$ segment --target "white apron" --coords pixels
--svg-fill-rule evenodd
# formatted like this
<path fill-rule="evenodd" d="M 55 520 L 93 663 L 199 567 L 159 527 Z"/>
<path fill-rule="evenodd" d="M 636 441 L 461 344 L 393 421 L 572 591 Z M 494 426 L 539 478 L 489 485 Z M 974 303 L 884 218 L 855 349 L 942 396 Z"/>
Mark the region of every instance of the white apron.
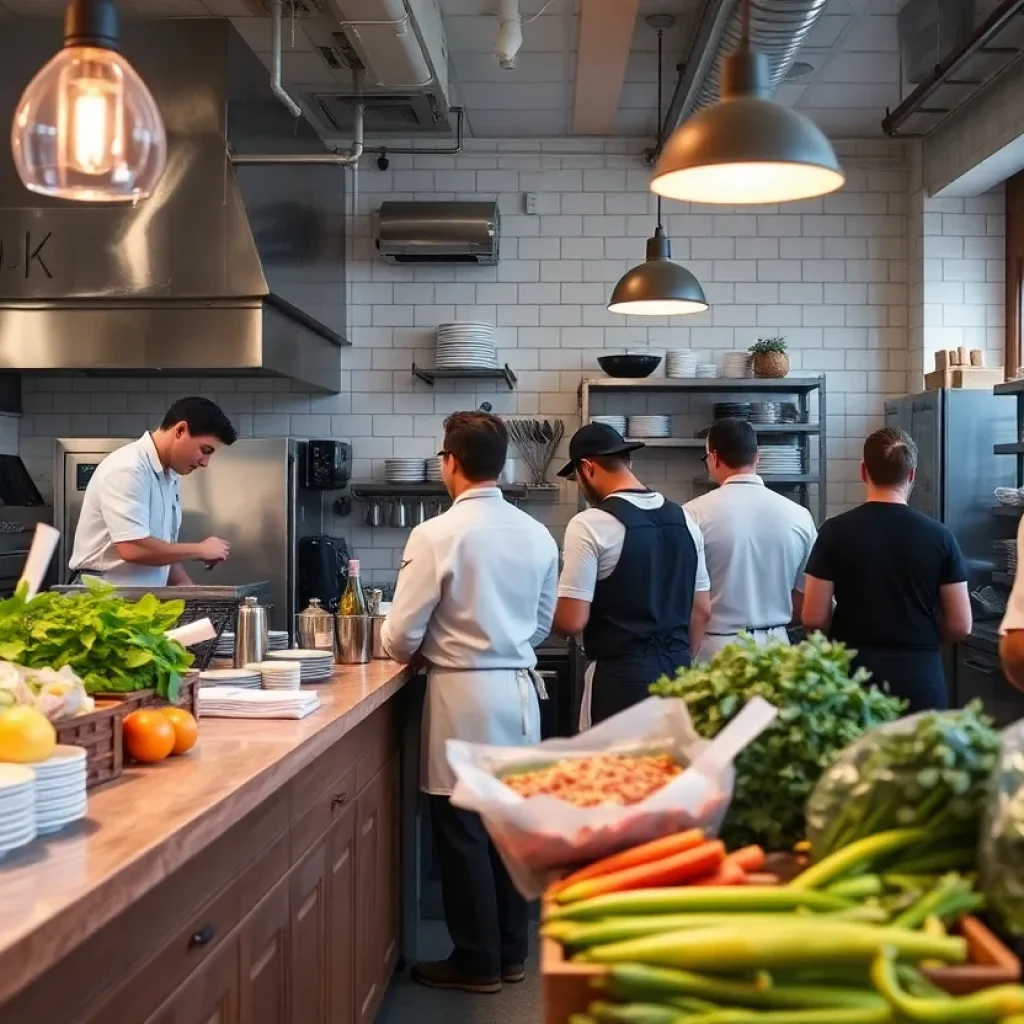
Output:
<path fill-rule="evenodd" d="M 708 661 L 723 648 L 729 644 L 734 643 L 739 639 L 739 634 L 716 635 L 706 634 L 698 651 L 692 661 L 703 663 Z M 789 639 L 787 628 L 781 626 L 765 630 L 746 631 L 749 636 L 753 638 L 757 645 L 761 646 L 771 641 L 781 641 L 788 645 Z"/>
<path fill-rule="evenodd" d="M 450 796 L 456 780 L 447 761 L 445 743 L 450 738 L 475 743 L 505 746 L 524 746 L 540 742 L 540 714 L 535 673 L 528 669 L 450 670 L 434 667 L 429 672 L 421 731 L 421 789 L 428 794 Z"/>

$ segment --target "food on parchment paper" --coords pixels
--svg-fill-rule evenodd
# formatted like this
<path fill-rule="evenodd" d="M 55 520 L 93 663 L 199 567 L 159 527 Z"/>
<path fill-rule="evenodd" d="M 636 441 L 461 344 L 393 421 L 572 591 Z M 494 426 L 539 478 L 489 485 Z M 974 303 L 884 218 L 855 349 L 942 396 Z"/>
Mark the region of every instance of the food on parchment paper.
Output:
<path fill-rule="evenodd" d="M 629 805 L 641 802 L 682 772 L 682 766 L 666 753 L 643 755 L 598 755 L 557 761 L 544 767 L 506 775 L 501 778 L 507 786 L 522 797 L 546 795 L 558 797 L 578 807 L 594 807 L 603 804 Z"/>

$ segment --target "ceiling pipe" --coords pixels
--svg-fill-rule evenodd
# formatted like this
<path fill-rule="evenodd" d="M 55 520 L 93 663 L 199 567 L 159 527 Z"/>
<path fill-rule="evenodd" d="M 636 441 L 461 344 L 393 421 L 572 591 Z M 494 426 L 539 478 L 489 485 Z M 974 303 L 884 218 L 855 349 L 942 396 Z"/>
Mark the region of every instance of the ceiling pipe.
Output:
<path fill-rule="evenodd" d="M 1024 11 L 1024 0 L 1004 0 L 979 27 L 972 36 L 936 65 L 932 73 L 926 78 L 892 111 L 887 110 L 882 123 L 883 132 L 892 139 L 897 136 L 899 125 L 919 110 L 930 95 L 961 68 L 964 63 L 979 50 L 985 47 L 996 36 L 1003 31 L 1014 17 Z"/>
<path fill-rule="evenodd" d="M 288 110 L 292 117 L 297 119 L 302 116 L 302 109 L 282 85 L 282 0 L 273 0 L 271 13 L 272 41 L 271 66 L 271 88 L 274 94 Z"/>
<path fill-rule="evenodd" d="M 743 32 L 743 5 L 735 0 L 707 0 L 695 37 L 667 111 L 659 137 L 666 141 L 678 125 L 693 113 L 718 101 L 725 58 L 738 48 Z M 752 0 L 750 7 L 750 41 L 753 48 L 767 58 L 769 66 L 769 83 L 773 91 L 781 83 L 817 21 L 826 8 L 828 0 Z"/>

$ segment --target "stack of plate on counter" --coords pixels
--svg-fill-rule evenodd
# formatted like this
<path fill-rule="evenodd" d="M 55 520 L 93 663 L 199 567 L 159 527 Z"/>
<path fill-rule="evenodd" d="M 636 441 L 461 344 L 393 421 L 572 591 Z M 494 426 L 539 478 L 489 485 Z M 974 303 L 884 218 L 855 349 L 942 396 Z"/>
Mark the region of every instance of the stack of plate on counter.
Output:
<path fill-rule="evenodd" d="M 697 374 L 697 355 L 691 350 L 671 350 L 666 353 L 666 376 L 670 378 L 695 378 Z"/>
<path fill-rule="evenodd" d="M 619 415 L 601 415 L 591 417 L 591 422 L 608 426 L 615 430 L 621 435 L 625 435 L 627 428 L 627 417 Z"/>
<path fill-rule="evenodd" d="M 327 679 L 332 675 L 334 661 L 332 653 L 328 651 L 301 649 L 293 649 L 289 651 L 268 653 L 268 660 L 275 661 L 291 661 L 298 662 L 300 666 L 300 677 L 302 683 L 310 683 L 319 682 Z"/>
<path fill-rule="evenodd" d="M 698 363 L 696 369 L 696 377 L 701 379 L 718 378 L 718 370 L 716 364 L 712 363 Z"/>
<path fill-rule="evenodd" d="M 628 417 L 628 436 L 634 438 L 668 438 L 671 434 L 671 417 L 666 415 L 637 415 Z"/>
<path fill-rule="evenodd" d="M 752 417 L 753 407 L 752 403 L 748 402 L 716 402 L 713 407 L 714 419 L 730 418 L 749 419 Z"/>
<path fill-rule="evenodd" d="M 992 542 L 995 555 L 995 566 L 997 570 L 1001 570 L 1010 575 L 1016 575 L 1017 567 L 1017 548 L 1016 539 L 1001 539 Z"/>
<path fill-rule="evenodd" d="M 491 369 L 499 367 L 493 325 L 480 322 L 460 322 L 439 325 L 437 329 L 436 356 L 436 368 L 441 369 Z"/>
<path fill-rule="evenodd" d="M 243 668 L 225 668 L 209 669 L 201 671 L 199 677 L 200 687 L 219 686 L 229 686 L 239 688 L 246 688 L 259 689 L 261 682 L 258 665 L 249 665 Z"/>
<path fill-rule="evenodd" d="M 772 401 L 764 401 L 752 403 L 750 418 L 752 423 L 759 424 L 775 424 L 780 421 L 781 409 L 781 403 Z"/>
<path fill-rule="evenodd" d="M 35 798 L 35 775 L 32 769 L 20 765 L 0 764 L 0 857 L 31 842 L 36 837 Z"/>
<path fill-rule="evenodd" d="M 35 811 L 36 831 L 38 835 L 51 834 L 84 817 L 87 812 L 86 777 L 86 749 L 78 746 L 58 745 L 48 760 L 31 765 L 35 775 Z"/>
<path fill-rule="evenodd" d="M 732 379 L 746 378 L 750 375 L 751 357 L 749 353 L 745 351 L 727 352 L 723 358 L 723 376 Z"/>
<path fill-rule="evenodd" d="M 799 475 L 802 471 L 802 455 L 798 445 L 765 445 L 759 447 L 758 472 L 765 475 Z"/>
<path fill-rule="evenodd" d="M 396 483 L 410 483 L 423 482 L 426 477 L 426 460 L 422 458 L 393 458 L 384 460 L 385 481 Z"/>
<path fill-rule="evenodd" d="M 301 719 L 314 712 L 320 705 L 320 699 L 316 691 L 278 691 L 250 690 L 227 687 L 213 687 L 199 691 L 199 709 L 201 717 L 215 717 L 249 719 Z"/>
<path fill-rule="evenodd" d="M 233 659 L 234 655 L 235 635 L 233 631 L 224 630 L 218 640 L 214 657 L 221 659 Z M 270 630 L 268 634 L 268 650 L 282 650 L 287 649 L 289 642 L 289 633 L 284 630 Z"/>
<path fill-rule="evenodd" d="M 442 458 L 438 455 L 425 460 L 425 480 L 429 482 L 442 482 Z"/>
<path fill-rule="evenodd" d="M 261 683 L 261 688 L 265 690 L 297 690 L 301 682 L 301 664 L 296 660 L 288 660 L 270 659 L 268 654 L 268 660 L 253 664 L 246 667 L 258 672 Z M 225 685 L 234 685 L 229 682 Z"/>

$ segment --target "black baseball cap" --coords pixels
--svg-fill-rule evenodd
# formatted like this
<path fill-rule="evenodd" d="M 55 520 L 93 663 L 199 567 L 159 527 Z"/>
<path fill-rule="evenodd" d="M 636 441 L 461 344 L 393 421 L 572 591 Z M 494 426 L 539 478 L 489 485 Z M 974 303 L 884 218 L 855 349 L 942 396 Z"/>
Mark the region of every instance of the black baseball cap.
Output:
<path fill-rule="evenodd" d="M 572 476 L 576 469 L 577 463 L 582 459 L 598 456 L 627 454 L 646 447 L 643 442 L 627 441 L 613 427 L 600 423 L 591 423 L 583 426 L 572 436 L 569 445 L 570 460 L 556 475 L 565 478 Z"/>

